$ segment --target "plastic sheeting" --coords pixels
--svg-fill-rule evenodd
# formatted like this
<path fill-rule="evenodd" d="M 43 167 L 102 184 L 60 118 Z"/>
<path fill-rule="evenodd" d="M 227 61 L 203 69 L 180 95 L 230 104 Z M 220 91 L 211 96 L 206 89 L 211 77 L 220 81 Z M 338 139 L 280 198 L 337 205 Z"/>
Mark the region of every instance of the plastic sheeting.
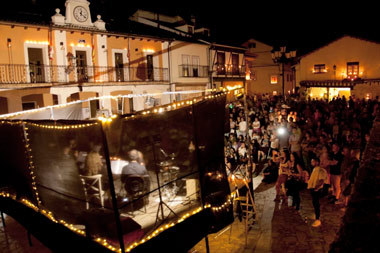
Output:
<path fill-rule="evenodd" d="M 146 116 L 142 115 L 131 118 L 119 118 L 112 123 L 103 125 L 99 122 L 79 121 L 31 121 L 0 125 L 1 137 L 0 142 L 1 158 L 6 161 L 2 167 L 4 177 L 0 181 L 0 186 L 14 191 L 30 200 L 41 209 L 52 213 L 56 220 L 62 220 L 76 228 L 83 230 L 87 236 L 94 239 L 103 238 L 117 248 L 123 244 L 127 247 L 145 238 L 162 225 L 175 223 L 185 214 L 205 205 L 221 206 L 228 200 L 230 192 L 224 165 L 224 145 L 225 95 L 214 99 L 209 99 L 175 110 Z M 214 232 L 232 222 L 232 208 L 217 213 L 203 224 L 203 231 Z"/>
<path fill-rule="evenodd" d="M 21 114 L 14 117 L 12 118 L 14 119 L 18 119 L 22 120 L 26 119 L 31 120 L 83 120 L 87 118 L 86 116 L 83 112 L 82 104 L 81 103 L 77 103 L 77 104 L 68 105 L 64 107 L 48 107 L 44 109 L 34 111 L 27 113 Z"/>

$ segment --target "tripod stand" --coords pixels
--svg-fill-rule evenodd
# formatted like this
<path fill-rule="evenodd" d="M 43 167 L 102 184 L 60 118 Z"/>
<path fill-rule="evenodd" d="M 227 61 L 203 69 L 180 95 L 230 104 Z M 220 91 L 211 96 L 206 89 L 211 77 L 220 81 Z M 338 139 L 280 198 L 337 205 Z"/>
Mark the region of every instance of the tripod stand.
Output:
<path fill-rule="evenodd" d="M 170 213 L 173 213 L 174 215 L 178 217 L 178 216 L 162 199 L 162 194 L 161 189 L 160 178 L 159 176 L 160 170 L 157 166 L 157 157 L 156 153 L 155 144 L 160 143 L 158 142 L 154 143 L 153 142 L 152 148 L 154 161 L 155 167 L 155 172 L 157 181 L 159 196 L 159 203 L 156 215 L 155 228 L 159 227 L 164 221 L 165 220 L 164 205 L 170 211 L 167 217 L 169 217 Z M 159 214 L 161 210 L 161 216 L 160 218 Z"/>

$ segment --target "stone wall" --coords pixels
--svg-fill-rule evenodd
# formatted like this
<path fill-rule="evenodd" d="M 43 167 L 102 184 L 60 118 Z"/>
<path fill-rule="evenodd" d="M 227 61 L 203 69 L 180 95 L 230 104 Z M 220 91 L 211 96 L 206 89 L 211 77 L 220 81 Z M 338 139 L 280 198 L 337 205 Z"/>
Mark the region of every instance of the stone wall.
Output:
<path fill-rule="evenodd" d="M 361 163 L 354 185 L 352 194 L 337 237 L 334 243 L 331 245 L 330 252 L 380 252 L 380 111 L 373 123 L 370 137 L 370 141 L 367 145 Z"/>

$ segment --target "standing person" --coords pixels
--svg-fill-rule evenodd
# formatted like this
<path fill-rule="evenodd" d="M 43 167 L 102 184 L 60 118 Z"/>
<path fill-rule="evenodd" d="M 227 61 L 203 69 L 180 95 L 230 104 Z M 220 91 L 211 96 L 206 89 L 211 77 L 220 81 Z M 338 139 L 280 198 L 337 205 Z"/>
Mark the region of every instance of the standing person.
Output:
<path fill-rule="evenodd" d="M 277 152 L 279 148 L 279 140 L 276 133 L 274 132 L 272 132 L 272 134 L 270 138 L 270 150 L 269 148 L 268 156 L 273 157 L 273 151 L 276 151 Z"/>
<path fill-rule="evenodd" d="M 290 156 L 290 162 L 289 160 L 290 168 L 290 178 L 288 181 L 288 195 L 292 196 L 292 207 L 294 207 L 298 212 L 300 208 L 300 195 L 299 193 L 301 189 L 301 186 L 303 171 L 299 157 L 297 153 L 293 152 Z"/>
<path fill-rule="evenodd" d="M 287 129 L 287 124 L 284 118 L 284 121 L 281 125 L 277 130 L 279 142 L 279 148 L 282 149 L 287 149 L 289 145 L 289 133 Z"/>
<path fill-rule="evenodd" d="M 94 145 L 92 148 L 92 149 L 87 156 L 85 162 L 85 168 L 83 172 L 84 175 L 86 176 L 90 176 L 94 175 L 101 174 L 103 166 L 102 158 L 101 157 L 99 153 L 100 153 L 101 147 L 100 145 Z"/>
<path fill-rule="evenodd" d="M 253 131 L 259 133 L 261 124 L 260 123 L 260 122 L 257 117 L 255 117 L 255 121 L 252 123 Z"/>
<path fill-rule="evenodd" d="M 341 185 L 342 193 L 341 204 L 345 204 L 348 199 L 347 200 L 348 195 L 349 197 L 350 189 L 346 189 L 350 183 L 350 174 L 355 161 L 356 161 L 356 158 L 351 156 L 356 150 L 352 150 L 348 147 L 346 145 L 343 149 L 342 153 L 344 157 L 342 162 L 341 171 L 341 176 L 342 174 L 341 181 Z"/>
<path fill-rule="evenodd" d="M 291 153 L 296 152 L 299 157 L 301 156 L 301 150 L 300 139 L 301 139 L 299 134 L 298 133 L 296 128 L 292 128 L 292 133 L 289 138 L 289 142 L 290 148 Z"/>
<path fill-rule="evenodd" d="M 314 227 L 318 227 L 321 225 L 320 216 L 320 205 L 319 200 L 321 196 L 324 183 L 327 181 L 327 174 L 326 170 L 318 166 L 320 162 L 319 158 L 315 157 L 311 159 L 311 164 L 313 168 L 313 170 L 309 180 L 308 183 L 307 189 L 309 189 L 311 193 L 313 206 L 314 207 L 315 215 L 315 220 L 313 224 L 311 225 Z"/>
<path fill-rule="evenodd" d="M 241 136 L 246 136 L 247 128 L 247 122 L 246 122 L 244 117 L 243 118 L 242 116 L 239 124 L 239 128 L 238 135 Z"/>
<path fill-rule="evenodd" d="M 343 156 L 341 152 L 340 153 L 340 148 L 338 144 L 334 143 L 332 146 L 332 155 L 331 153 L 332 162 L 330 162 L 330 179 L 333 190 L 333 193 L 331 197 L 331 203 L 335 203 L 340 198 L 341 188 L 340 186 L 341 182 L 341 165 L 343 160 Z"/>
<path fill-rule="evenodd" d="M 289 154 L 286 150 L 281 150 L 280 155 L 279 174 L 276 184 L 276 196 L 275 201 L 279 201 L 281 197 L 287 202 L 287 198 L 285 188 L 285 184 L 288 178 L 288 176 L 290 172 Z"/>

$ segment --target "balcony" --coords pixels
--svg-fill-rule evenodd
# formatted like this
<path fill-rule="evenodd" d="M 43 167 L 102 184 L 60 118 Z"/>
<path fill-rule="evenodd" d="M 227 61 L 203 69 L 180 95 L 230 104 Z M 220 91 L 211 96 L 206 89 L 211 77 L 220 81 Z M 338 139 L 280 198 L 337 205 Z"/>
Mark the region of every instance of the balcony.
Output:
<path fill-rule="evenodd" d="M 244 65 L 223 64 L 222 64 L 215 64 L 214 67 L 214 72 L 215 72 L 217 76 L 236 77 L 245 77 L 246 72 L 245 67 Z"/>
<path fill-rule="evenodd" d="M 122 82 L 168 82 L 169 78 L 167 68 L 147 68 L 146 66 L 120 67 L 85 66 L 81 67 L 73 66 L 41 65 L 0 64 L 0 84 L 49 83 L 99 83 Z"/>
<path fill-rule="evenodd" d="M 182 77 L 204 78 L 207 78 L 209 75 L 208 70 L 208 66 L 190 65 L 179 65 L 179 76 Z"/>

